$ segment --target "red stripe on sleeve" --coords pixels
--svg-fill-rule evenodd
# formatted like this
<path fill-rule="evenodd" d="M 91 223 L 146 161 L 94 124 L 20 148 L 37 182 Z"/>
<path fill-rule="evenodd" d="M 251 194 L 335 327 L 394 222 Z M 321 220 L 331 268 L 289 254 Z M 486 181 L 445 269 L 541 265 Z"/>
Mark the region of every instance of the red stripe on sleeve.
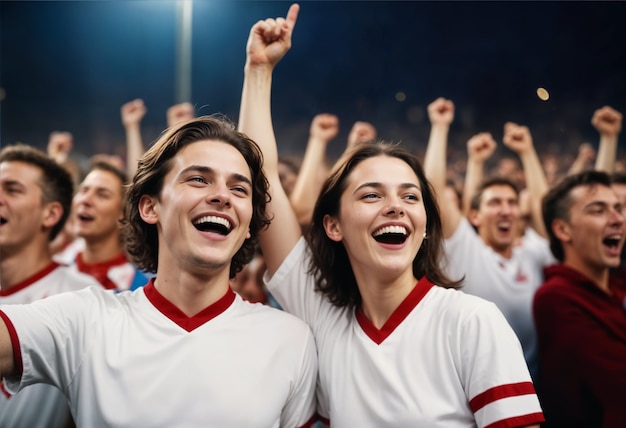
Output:
<path fill-rule="evenodd" d="M 11 398 L 12 395 L 7 391 L 4 385 L 4 383 L 2 379 L 0 379 L 0 393 L 2 393 L 7 399 Z"/>
<path fill-rule="evenodd" d="M 315 413 L 306 423 L 298 428 L 311 428 L 313 425 L 317 420 L 317 416 Z"/>
<path fill-rule="evenodd" d="M 320 421 L 327 427 L 331 426 L 330 425 L 330 421 L 329 419 L 318 414 L 317 416 L 318 416 L 319 421 Z"/>
<path fill-rule="evenodd" d="M 4 312 L 0 311 L 0 317 L 5 323 L 7 327 L 11 342 L 13 350 L 14 362 L 16 370 L 18 375 L 21 376 L 23 369 L 23 364 L 20 346 L 18 337 L 15 329 L 12 323 L 8 317 Z"/>
<path fill-rule="evenodd" d="M 482 393 L 474 397 L 470 402 L 470 406 L 475 413 L 486 405 L 501 399 L 511 397 L 532 394 L 536 394 L 534 386 L 531 382 L 523 382 L 519 383 L 515 383 L 497 386 L 485 391 Z"/>
<path fill-rule="evenodd" d="M 526 426 L 540 423 L 545 422 L 545 418 L 541 412 L 527 415 L 504 419 L 505 420 L 498 421 L 486 426 L 485 428 L 511 428 L 522 427 Z"/>

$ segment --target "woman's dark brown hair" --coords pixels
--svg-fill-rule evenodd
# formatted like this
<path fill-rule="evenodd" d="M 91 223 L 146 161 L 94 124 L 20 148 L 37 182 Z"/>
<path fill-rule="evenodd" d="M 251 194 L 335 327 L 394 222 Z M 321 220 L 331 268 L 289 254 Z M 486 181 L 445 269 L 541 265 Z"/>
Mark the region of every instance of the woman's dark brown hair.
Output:
<path fill-rule="evenodd" d="M 337 217 L 340 211 L 340 199 L 347 186 L 349 175 L 364 160 L 378 156 L 395 157 L 407 163 L 418 177 L 427 217 L 426 232 L 428 238 L 424 240 L 413 262 L 413 273 L 416 278 L 426 277 L 437 285 L 448 288 L 458 288 L 461 282 L 448 279 L 439 267 L 439 261 L 443 254 L 443 238 L 441 221 L 438 208 L 434 194 L 417 157 L 396 144 L 381 142 L 372 142 L 358 145 L 341 160 L 339 166 L 335 168 L 323 186 L 314 210 L 311 228 L 307 237 L 312 253 L 310 272 L 316 277 L 316 288 L 338 307 L 358 307 L 361 303 L 361 298 L 353 271 L 350 265 L 348 255 L 342 242 L 336 242 L 327 237 L 322 221 L 326 215 Z"/>

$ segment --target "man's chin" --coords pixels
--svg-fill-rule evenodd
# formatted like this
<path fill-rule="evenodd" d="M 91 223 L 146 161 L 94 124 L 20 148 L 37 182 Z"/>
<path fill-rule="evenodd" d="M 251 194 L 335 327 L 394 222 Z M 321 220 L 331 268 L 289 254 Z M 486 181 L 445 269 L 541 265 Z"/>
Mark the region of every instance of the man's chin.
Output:
<path fill-rule="evenodd" d="M 514 242 L 515 241 L 511 238 L 507 239 L 500 239 L 496 242 L 492 244 L 492 246 L 496 251 L 501 252 L 508 250 L 509 248 L 513 246 Z"/>

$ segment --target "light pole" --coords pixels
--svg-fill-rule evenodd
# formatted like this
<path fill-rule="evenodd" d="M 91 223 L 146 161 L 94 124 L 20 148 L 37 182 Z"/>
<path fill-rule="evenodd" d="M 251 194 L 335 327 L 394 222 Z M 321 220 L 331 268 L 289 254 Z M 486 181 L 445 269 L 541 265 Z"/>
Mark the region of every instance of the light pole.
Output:
<path fill-rule="evenodd" d="M 192 0 L 179 0 L 177 3 L 177 56 L 176 79 L 176 91 L 175 98 L 177 103 L 191 102 L 192 46 Z"/>

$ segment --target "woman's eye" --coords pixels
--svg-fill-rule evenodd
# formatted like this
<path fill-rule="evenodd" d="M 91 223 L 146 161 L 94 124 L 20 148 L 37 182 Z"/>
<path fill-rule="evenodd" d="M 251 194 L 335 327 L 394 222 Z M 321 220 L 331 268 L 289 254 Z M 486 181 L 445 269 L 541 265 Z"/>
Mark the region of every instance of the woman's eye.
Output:
<path fill-rule="evenodd" d="M 418 201 L 419 199 L 417 195 L 413 194 L 409 194 L 405 196 L 406 199 L 414 201 Z"/>
<path fill-rule="evenodd" d="M 377 194 L 373 193 L 367 193 L 362 196 L 362 199 L 373 199 L 377 198 Z"/>

